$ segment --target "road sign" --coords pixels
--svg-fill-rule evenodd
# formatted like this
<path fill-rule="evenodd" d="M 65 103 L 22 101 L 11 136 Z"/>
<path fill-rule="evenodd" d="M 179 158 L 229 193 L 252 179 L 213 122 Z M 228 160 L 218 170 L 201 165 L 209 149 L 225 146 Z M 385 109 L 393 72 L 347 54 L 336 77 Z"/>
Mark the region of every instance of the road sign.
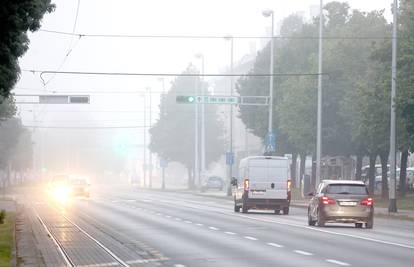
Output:
<path fill-rule="evenodd" d="M 38 96 L 39 102 L 37 103 L 42 104 L 89 104 L 90 102 L 90 96 L 88 95 L 40 95 Z"/>
<path fill-rule="evenodd" d="M 176 96 L 176 102 L 179 103 L 186 103 L 191 104 L 195 102 L 195 98 L 197 97 L 193 96 L 190 96 L 178 95 L 180 96 Z"/>
<path fill-rule="evenodd" d="M 164 159 L 160 159 L 160 167 L 163 168 L 167 168 L 168 166 L 168 161 Z"/>
<path fill-rule="evenodd" d="M 198 96 L 196 97 L 196 101 L 197 103 L 212 104 L 238 104 L 239 102 L 239 97 L 235 96 Z"/>
<path fill-rule="evenodd" d="M 233 165 L 234 163 L 234 153 L 230 152 L 226 152 L 226 164 L 229 165 Z"/>
<path fill-rule="evenodd" d="M 276 150 L 276 135 L 273 133 L 271 132 L 267 134 L 265 138 L 265 152 L 269 153 L 270 152 L 275 152 Z"/>
<path fill-rule="evenodd" d="M 195 96 L 188 96 L 180 95 L 176 97 L 176 103 L 185 103 L 192 104 L 196 103 L 207 104 L 219 104 L 242 105 L 246 105 L 265 106 L 269 104 L 269 96 L 227 96 L 223 95 L 219 96 L 207 96 L 203 95 Z"/>

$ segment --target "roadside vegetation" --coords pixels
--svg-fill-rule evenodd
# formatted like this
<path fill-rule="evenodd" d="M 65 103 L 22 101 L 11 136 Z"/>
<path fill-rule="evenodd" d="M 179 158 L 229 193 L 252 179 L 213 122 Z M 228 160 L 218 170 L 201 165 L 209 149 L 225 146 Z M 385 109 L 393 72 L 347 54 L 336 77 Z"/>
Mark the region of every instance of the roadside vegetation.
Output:
<path fill-rule="evenodd" d="M 12 251 L 13 245 L 14 239 L 13 241 L 14 235 L 13 236 L 14 226 L 14 214 L 12 213 L 7 212 L 7 214 L 3 209 L 0 213 L 0 267 L 9 267 L 12 260 Z"/>

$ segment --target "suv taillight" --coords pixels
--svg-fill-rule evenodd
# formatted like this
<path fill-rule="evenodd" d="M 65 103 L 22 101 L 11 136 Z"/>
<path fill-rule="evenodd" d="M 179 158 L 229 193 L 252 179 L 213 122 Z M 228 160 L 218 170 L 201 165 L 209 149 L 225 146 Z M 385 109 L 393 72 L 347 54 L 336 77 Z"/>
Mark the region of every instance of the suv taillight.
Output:
<path fill-rule="evenodd" d="M 244 190 L 247 191 L 249 190 L 249 179 L 244 179 L 243 186 L 244 184 Z"/>
<path fill-rule="evenodd" d="M 366 198 L 361 201 L 361 205 L 368 206 L 373 206 L 374 202 L 372 198 Z"/>
<path fill-rule="evenodd" d="M 336 201 L 334 199 L 324 196 L 320 198 L 321 204 L 326 205 L 331 205 L 336 204 Z"/>

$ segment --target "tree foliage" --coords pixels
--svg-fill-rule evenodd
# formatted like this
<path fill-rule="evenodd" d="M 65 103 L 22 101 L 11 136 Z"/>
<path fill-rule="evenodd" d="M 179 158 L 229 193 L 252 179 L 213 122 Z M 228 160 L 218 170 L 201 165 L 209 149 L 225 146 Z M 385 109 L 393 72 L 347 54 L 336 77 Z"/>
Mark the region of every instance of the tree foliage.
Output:
<path fill-rule="evenodd" d="M 54 10 L 55 5 L 51 4 L 51 0 L 3 0 L 0 7 L 0 96 L 8 96 L 11 89 L 17 81 L 20 70 L 18 64 L 18 58 L 24 54 L 28 50 L 29 40 L 27 36 L 27 31 L 37 31 L 40 27 L 40 22 L 46 12 L 50 13 Z"/>

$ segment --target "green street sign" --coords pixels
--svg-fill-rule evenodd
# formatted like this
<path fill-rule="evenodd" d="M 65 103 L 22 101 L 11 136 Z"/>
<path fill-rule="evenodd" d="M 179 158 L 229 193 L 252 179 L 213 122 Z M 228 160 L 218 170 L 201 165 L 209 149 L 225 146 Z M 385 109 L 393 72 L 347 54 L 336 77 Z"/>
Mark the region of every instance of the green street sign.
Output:
<path fill-rule="evenodd" d="M 191 104 L 195 102 L 196 98 L 195 96 L 181 96 L 181 95 L 176 97 L 176 102 L 179 103 L 187 103 Z"/>

